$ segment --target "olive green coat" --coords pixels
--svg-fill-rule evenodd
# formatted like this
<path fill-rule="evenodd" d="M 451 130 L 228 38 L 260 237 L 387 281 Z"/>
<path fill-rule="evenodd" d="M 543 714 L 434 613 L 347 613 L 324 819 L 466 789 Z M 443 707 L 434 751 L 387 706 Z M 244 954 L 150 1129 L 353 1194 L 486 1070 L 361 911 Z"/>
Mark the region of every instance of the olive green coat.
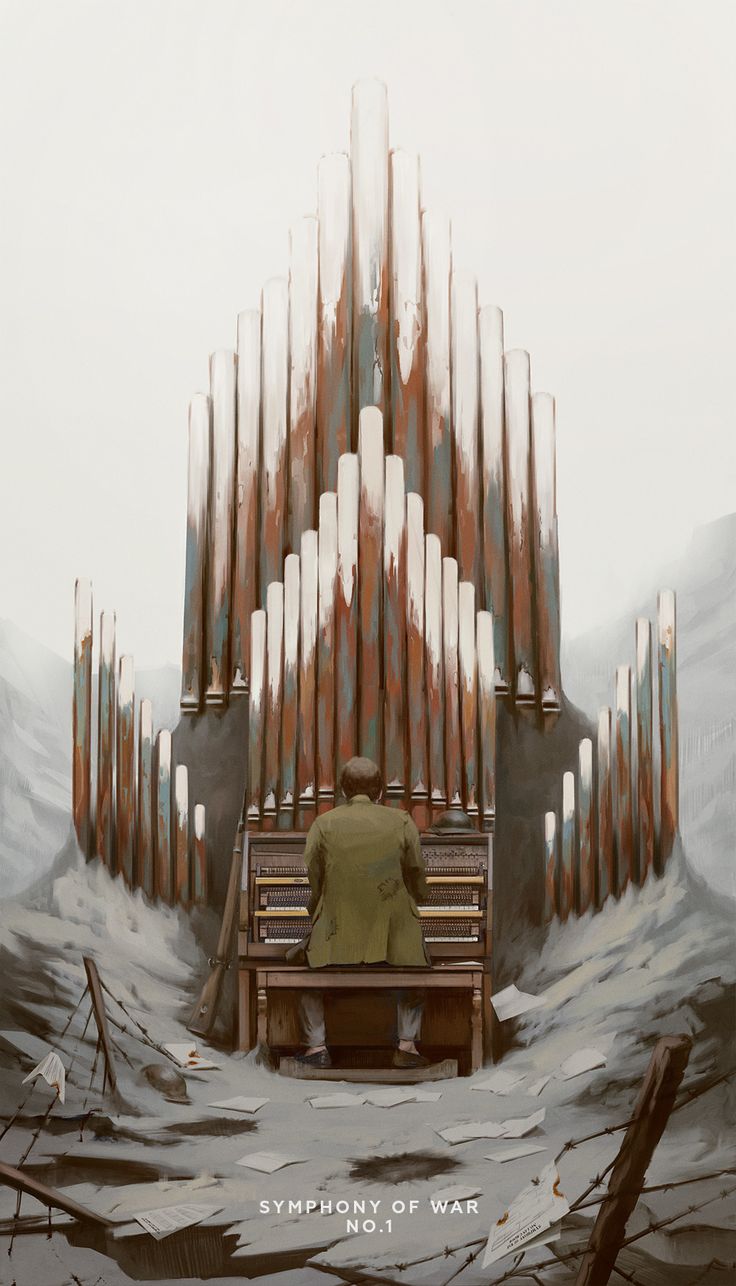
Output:
<path fill-rule="evenodd" d="M 351 801 L 317 817 L 307 835 L 305 856 L 312 893 L 313 922 L 307 953 L 309 966 L 318 967 L 334 964 L 387 963 L 398 966 L 427 966 L 417 902 L 426 900 L 427 889 L 418 831 L 411 817 L 403 810 L 376 805 L 366 795 L 356 795 Z"/>

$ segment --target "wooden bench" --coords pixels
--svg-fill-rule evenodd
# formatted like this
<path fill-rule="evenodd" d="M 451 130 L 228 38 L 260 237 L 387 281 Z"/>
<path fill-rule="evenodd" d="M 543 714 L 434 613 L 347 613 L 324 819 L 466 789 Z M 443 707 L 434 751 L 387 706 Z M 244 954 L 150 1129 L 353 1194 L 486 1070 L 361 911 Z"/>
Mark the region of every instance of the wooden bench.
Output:
<path fill-rule="evenodd" d="M 272 1049 L 295 1048 L 300 1042 L 296 1001 L 299 991 L 319 989 L 329 993 L 331 1003 L 340 1009 L 340 1001 L 349 1001 L 336 1016 L 333 1030 L 328 1011 L 328 1040 L 331 1045 L 385 1045 L 386 1011 L 395 1002 L 391 994 L 401 990 L 421 990 L 427 993 L 421 1043 L 423 1048 L 439 1047 L 458 1050 L 465 1071 L 472 1073 L 483 1065 L 483 1025 L 482 1016 L 483 970 L 481 965 L 446 963 L 423 969 L 396 969 L 359 966 L 337 966 L 317 969 L 283 964 L 275 964 L 256 969 L 257 1011 L 257 1038 L 260 1046 Z M 375 1003 L 368 1005 L 360 1001 L 369 999 L 368 993 L 378 993 Z"/>

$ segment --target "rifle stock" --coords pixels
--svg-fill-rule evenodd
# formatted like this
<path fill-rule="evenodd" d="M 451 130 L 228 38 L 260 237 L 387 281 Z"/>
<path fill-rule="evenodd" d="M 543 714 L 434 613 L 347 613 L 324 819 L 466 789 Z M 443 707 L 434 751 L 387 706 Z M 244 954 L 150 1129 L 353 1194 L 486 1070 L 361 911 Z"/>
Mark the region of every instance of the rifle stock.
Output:
<path fill-rule="evenodd" d="M 187 1028 L 192 1034 L 202 1037 L 208 1037 L 214 1028 L 226 971 L 229 967 L 229 959 L 239 900 L 245 825 L 242 818 L 238 828 L 232 854 L 228 885 L 215 958 L 210 960 L 211 972 L 204 985 L 199 998 L 192 1012 Z"/>

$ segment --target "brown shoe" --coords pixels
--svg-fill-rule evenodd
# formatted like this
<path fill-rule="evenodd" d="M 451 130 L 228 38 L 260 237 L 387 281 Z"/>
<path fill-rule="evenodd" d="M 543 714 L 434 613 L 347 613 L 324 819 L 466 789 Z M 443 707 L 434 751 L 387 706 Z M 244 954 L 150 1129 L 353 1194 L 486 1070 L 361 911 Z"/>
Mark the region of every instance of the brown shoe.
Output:
<path fill-rule="evenodd" d="M 399 1069 L 411 1069 L 424 1068 L 430 1066 L 430 1060 L 418 1053 L 405 1051 L 398 1048 L 394 1050 L 392 1061 L 392 1067 Z"/>

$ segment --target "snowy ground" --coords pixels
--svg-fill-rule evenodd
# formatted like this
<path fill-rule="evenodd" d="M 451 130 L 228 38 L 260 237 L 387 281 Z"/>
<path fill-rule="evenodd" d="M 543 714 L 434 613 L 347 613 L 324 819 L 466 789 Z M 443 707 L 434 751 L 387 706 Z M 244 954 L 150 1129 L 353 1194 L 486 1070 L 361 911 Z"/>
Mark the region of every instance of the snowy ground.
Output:
<path fill-rule="evenodd" d="M 86 1002 L 62 1041 L 59 1036 L 84 987 L 82 953 L 95 955 L 103 980 L 158 1041 L 189 1040 L 185 1025 L 204 963 L 184 916 L 151 906 L 71 851 L 44 885 L 0 910 L 0 963 L 5 988 L 0 1006 L 0 1094 L 6 1121 L 27 1095 L 21 1079 L 50 1045 L 59 1048 L 68 1071 L 66 1104 L 57 1105 L 25 1165 L 35 1176 L 116 1222 L 115 1232 L 98 1237 L 80 1232 L 66 1216 L 54 1216 L 50 1238 L 45 1220 L 16 1236 L 8 1257 L 16 1194 L 0 1186 L 0 1283 L 19 1286 L 113 1286 L 130 1281 L 267 1280 L 270 1286 L 328 1286 L 330 1280 L 445 1284 L 455 1272 L 460 1286 L 497 1282 L 513 1259 L 482 1271 L 478 1260 L 462 1270 L 466 1248 L 445 1257 L 442 1250 L 479 1242 L 510 1201 L 567 1142 L 627 1119 L 657 1036 L 687 1031 L 695 1041 L 685 1084 L 706 1084 L 736 1062 L 732 1041 L 736 971 L 733 910 L 690 879 L 679 856 L 663 880 L 567 927 L 556 926 L 518 986 L 547 998 L 546 1006 L 527 1015 L 502 1066 L 527 1076 L 517 1092 L 505 1097 L 475 1088 L 489 1073 L 431 1085 L 442 1093 L 438 1102 L 316 1111 L 307 1100 L 315 1094 L 362 1088 L 282 1079 L 250 1056 L 210 1052 L 218 1070 L 187 1074 L 190 1104 L 169 1104 L 147 1083 L 141 1069 L 161 1056 L 118 1030 L 119 1100 L 89 1089 L 94 1040 L 80 1041 Z M 639 1284 L 722 1283 L 735 1279 L 720 1265 L 736 1262 L 736 1203 L 723 1198 L 636 1243 L 618 1262 Z M 647 1184 L 669 1183 L 734 1168 L 733 1131 L 736 1095 L 730 1081 L 674 1113 L 654 1158 Z M 546 1150 L 503 1165 L 484 1158 L 505 1145 L 487 1139 L 451 1146 L 436 1131 L 456 1123 L 527 1116 L 544 1106 L 545 1120 L 528 1139 Z M 391 1231 L 347 1235 L 345 1214 L 260 1213 L 261 1200 L 379 1200 L 379 1227 L 391 1216 Z M 735 1186 L 734 1175 L 646 1195 L 629 1224 L 629 1234 Z M 219 1207 L 197 1232 L 156 1243 L 130 1221 L 134 1213 L 185 1201 Z M 621 1134 L 582 1143 L 560 1160 L 561 1188 L 572 1203 L 613 1157 Z M 0 1161 L 16 1165 L 49 1102 L 50 1090 L 40 1081 L 0 1145 Z M 478 1191 L 478 1213 L 432 1215 L 430 1195 L 455 1183 Z M 553 1074 L 574 1050 L 589 1046 L 606 1053 L 607 1065 L 568 1082 Z M 264 1149 L 295 1154 L 305 1159 L 269 1176 L 237 1166 L 239 1157 Z M 586 1243 L 595 1207 L 568 1217 L 557 1254 Z M 208 1105 L 239 1093 L 269 1098 L 254 1117 L 242 1117 Z M 575 1261 L 539 1270 L 534 1281 L 574 1282 Z M 548 1073 L 552 1077 L 537 1098 L 524 1093 L 531 1082 Z M 43 1207 L 24 1197 L 22 1217 L 46 1215 Z M 528 1253 L 524 1264 L 550 1260 L 549 1247 Z M 391 1211 L 393 1202 L 419 1202 L 413 1214 Z M 111 1003 L 110 1016 L 129 1022 Z"/>

